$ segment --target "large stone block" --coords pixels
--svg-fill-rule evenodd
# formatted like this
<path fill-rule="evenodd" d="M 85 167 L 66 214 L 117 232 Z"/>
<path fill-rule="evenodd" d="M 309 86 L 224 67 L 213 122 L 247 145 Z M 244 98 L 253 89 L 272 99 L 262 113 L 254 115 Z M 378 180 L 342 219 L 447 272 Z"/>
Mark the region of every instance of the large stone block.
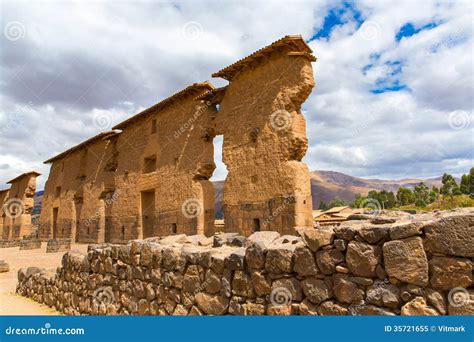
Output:
<path fill-rule="evenodd" d="M 265 267 L 266 271 L 272 273 L 276 274 L 283 273 L 290 273 L 293 268 L 293 264 L 294 246 L 289 246 L 279 245 L 271 248 L 267 251 Z"/>
<path fill-rule="evenodd" d="M 327 250 L 321 250 L 316 253 L 316 258 L 318 267 L 321 272 L 328 275 L 333 274 L 336 270 L 337 265 L 344 261 L 344 255 L 339 251 L 335 249 L 331 249 Z"/>
<path fill-rule="evenodd" d="M 333 290 L 336 297 L 340 302 L 345 303 L 359 302 L 363 300 L 364 296 L 364 291 L 355 283 L 349 280 L 349 276 L 337 274 L 333 278 Z"/>
<path fill-rule="evenodd" d="M 314 252 L 318 251 L 323 246 L 329 245 L 333 242 L 334 238 L 334 233 L 332 229 L 328 229 L 305 229 L 300 231 L 300 234 L 305 244 Z"/>
<path fill-rule="evenodd" d="M 300 282 L 295 278 L 280 278 L 282 279 L 275 280 L 272 285 L 272 293 L 274 294 L 278 292 L 284 293 L 286 292 L 289 296 L 289 298 L 285 298 L 289 301 L 287 302 L 295 301 L 299 302 L 302 298 L 302 292 Z"/>
<path fill-rule="evenodd" d="M 316 264 L 313 254 L 309 248 L 302 246 L 300 246 L 295 249 L 294 258 L 294 269 L 296 273 L 300 276 L 308 276 L 315 275 L 320 273 Z"/>
<path fill-rule="evenodd" d="M 364 277 L 372 277 L 376 276 L 376 266 L 380 263 L 381 259 L 381 252 L 380 247 L 371 245 L 361 242 L 351 241 L 348 246 L 346 256 L 346 261 L 348 266 L 352 273 L 359 276 Z"/>
<path fill-rule="evenodd" d="M 221 315 L 225 314 L 229 306 L 230 299 L 226 297 L 219 295 L 212 295 L 204 293 L 198 293 L 195 297 L 196 302 L 199 308 L 205 313 L 211 315 Z"/>
<path fill-rule="evenodd" d="M 398 287 L 389 283 L 388 284 L 382 281 L 377 281 L 372 285 L 367 288 L 366 302 L 379 306 L 384 306 L 392 308 L 397 308 L 400 304 L 400 291 Z"/>
<path fill-rule="evenodd" d="M 458 215 L 442 218 L 432 222 L 424 226 L 425 237 L 424 241 L 426 250 L 431 252 L 440 253 L 456 256 L 474 257 L 474 214 L 466 214 L 464 215 Z"/>
<path fill-rule="evenodd" d="M 304 293 L 308 300 L 315 304 L 318 304 L 332 297 L 333 294 L 332 291 L 323 280 L 314 277 L 310 277 L 301 281 L 301 286 Z"/>
<path fill-rule="evenodd" d="M 412 237 L 406 239 L 390 241 L 383 245 L 383 254 L 386 272 L 390 276 L 407 283 L 422 286 L 426 286 L 428 283 L 428 262 L 426 254 L 424 250 L 422 241 L 420 237 Z"/>
<path fill-rule="evenodd" d="M 401 310 L 401 315 L 439 315 L 437 311 L 433 308 L 429 307 L 423 297 L 416 297 L 416 298 L 404 305 Z"/>
<path fill-rule="evenodd" d="M 462 287 L 467 288 L 473 284 L 473 266 L 471 261 L 463 258 L 441 257 L 434 256 L 430 261 L 430 275 L 431 273 L 430 282 L 434 288 L 445 290 L 449 290 L 456 287 Z"/>

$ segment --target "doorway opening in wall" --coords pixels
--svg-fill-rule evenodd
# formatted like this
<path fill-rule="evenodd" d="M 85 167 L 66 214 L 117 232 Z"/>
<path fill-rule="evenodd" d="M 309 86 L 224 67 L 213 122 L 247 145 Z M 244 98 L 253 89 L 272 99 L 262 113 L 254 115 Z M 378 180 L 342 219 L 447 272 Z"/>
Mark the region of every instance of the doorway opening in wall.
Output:
<path fill-rule="evenodd" d="M 58 212 L 59 208 L 57 207 L 55 208 L 53 208 L 53 239 L 56 239 L 58 236 Z"/>
<path fill-rule="evenodd" d="M 155 220 L 155 190 L 141 191 L 141 214 L 142 220 L 143 238 L 152 237 L 154 232 Z"/>
<path fill-rule="evenodd" d="M 215 219 L 220 220 L 224 219 L 222 207 L 223 197 L 223 192 L 224 182 L 227 176 L 228 171 L 225 165 L 222 160 L 223 148 L 222 150 L 223 142 L 223 135 L 216 135 L 213 140 L 214 150 L 214 162 L 216 167 L 210 180 L 213 182 L 215 193 Z"/>
<path fill-rule="evenodd" d="M 260 219 L 258 218 L 254 218 L 253 221 L 253 232 L 257 232 L 261 230 Z"/>
<path fill-rule="evenodd" d="M 177 232 L 177 225 L 176 223 L 172 223 L 171 226 L 171 232 L 172 234 L 176 234 Z"/>

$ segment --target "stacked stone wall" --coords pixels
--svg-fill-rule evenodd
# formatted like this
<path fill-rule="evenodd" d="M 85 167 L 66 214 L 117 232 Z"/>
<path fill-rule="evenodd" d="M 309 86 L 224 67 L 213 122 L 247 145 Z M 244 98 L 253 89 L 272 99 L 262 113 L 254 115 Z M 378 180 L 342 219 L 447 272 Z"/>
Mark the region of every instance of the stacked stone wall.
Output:
<path fill-rule="evenodd" d="M 35 234 L 31 234 L 31 235 L 23 237 L 20 241 L 19 244 L 19 249 L 22 250 L 28 250 L 37 249 L 41 248 L 41 242 Z"/>
<path fill-rule="evenodd" d="M 49 239 L 47 243 L 46 251 L 47 253 L 51 253 L 69 251 L 71 248 L 71 239 L 65 238 L 61 239 Z"/>
<path fill-rule="evenodd" d="M 474 315 L 473 259 L 474 255 L 474 211 L 459 213 L 440 213 L 422 220 L 412 220 L 390 224 L 373 224 L 366 221 L 352 222 L 333 228 L 299 230 L 299 236 L 281 235 L 276 232 L 257 232 L 247 238 L 233 233 L 218 234 L 213 237 L 179 235 L 131 241 L 128 245 L 91 245 L 86 255 L 71 251 L 63 256 L 62 264 L 53 275 L 34 267 L 19 270 L 17 292 L 69 315 L 226 315 Z"/>
<path fill-rule="evenodd" d="M 5 248 L 18 247 L 20 244 L 21 239 L 13 239 L 11 240 L 7 239 L 4 239 L 0 240 L 0 248 Z"/>

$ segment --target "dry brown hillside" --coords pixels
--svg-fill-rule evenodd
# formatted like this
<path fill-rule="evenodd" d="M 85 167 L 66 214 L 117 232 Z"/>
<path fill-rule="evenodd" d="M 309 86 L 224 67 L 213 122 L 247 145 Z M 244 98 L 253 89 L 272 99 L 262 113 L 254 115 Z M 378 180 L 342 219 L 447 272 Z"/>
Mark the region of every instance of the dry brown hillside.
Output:
<path fill-rule="evenodd" d="M 321 201 L 328 202 L 337 197 L 352 203 L 357 193 L 365 195 L 371 190 L 384 190 L 396 192 L 401 187 L 406 187 L 411 188 L 423 181 L 428 187 L 435 186 L 439 187 L 441 184 L 441 177 L 426 179 L 421 179 L 411 178 L 396 180 L 367 179 L 355 177 L 341 173 L 332 171 L 313 171 L 311 174 L 311 182 L 313 202 L 313 208 L 318 208 Z M 214 184 L 216 192 L 216 212 L 220 213 L 223 187 L 223 181 L 215 181 Z"/>

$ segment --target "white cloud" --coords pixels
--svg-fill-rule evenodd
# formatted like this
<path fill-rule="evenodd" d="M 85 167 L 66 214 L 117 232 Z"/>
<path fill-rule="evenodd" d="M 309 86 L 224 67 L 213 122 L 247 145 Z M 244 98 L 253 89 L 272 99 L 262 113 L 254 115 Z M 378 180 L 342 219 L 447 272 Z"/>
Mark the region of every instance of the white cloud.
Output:
<path fill-rule="evenodd" d="M 49 169 L 41 162 L 103 130 L 97 118 L 116 123 L 193 82 L 209 79 L 212 73 L 286 34 L 302 34 L 307 40 L 322 27 L 329 8 L 343 5 L 332 1 L 295 1 L 228 2 L 189 1 L 169 3 L 165 2 L 2 3 L 2 22 L 20 21 L 25 29 L 25 38 L 14 41 L 1 37 L 2 48 L 0 114 L 0 179 L 4 182 L 25 171 L 36 169 L 45 175 L 39 179 L 39 189 L 44 184 Z M 472 7 L 469 3 L 407 2 L 357 2 L 360 18 L 372 23 L 376 30 L 368 31 L 348 13 L 344 14 L 344 24 L 334 28 L 328 37 L 310 42 L 319 60 L 314 64 L 316 87 L 305 105 L 310 148 L 305 158 L 311 169 L 331 169 L 359 176 L 397 177 L 438 175 L 443 172 L 462 173 L 473 165 L 474 142 L 472 112 L 472 40 L 471 19 Z M 401 26 L 410 22 L 417 28 L 435 22 L 437 27 L 423 30 L 398 42 L 394 39 Z M 470 126 L 454 130 L 449 121 L 449 114 L 461 110 L 470 122 Z M 387 87 L 397 81 L 407 87 L 407 91 L 372 94 L 378 83 Z M 21 124 L 12 124 L 14 113 L 23 112 Z M 215 178 L 223 177 L 224 171 L 221 163 Z M 388 63 L 400 61 L 400 71 Z M 211 80 L 218 85 L 226 84 L 221 80 Z"/>

